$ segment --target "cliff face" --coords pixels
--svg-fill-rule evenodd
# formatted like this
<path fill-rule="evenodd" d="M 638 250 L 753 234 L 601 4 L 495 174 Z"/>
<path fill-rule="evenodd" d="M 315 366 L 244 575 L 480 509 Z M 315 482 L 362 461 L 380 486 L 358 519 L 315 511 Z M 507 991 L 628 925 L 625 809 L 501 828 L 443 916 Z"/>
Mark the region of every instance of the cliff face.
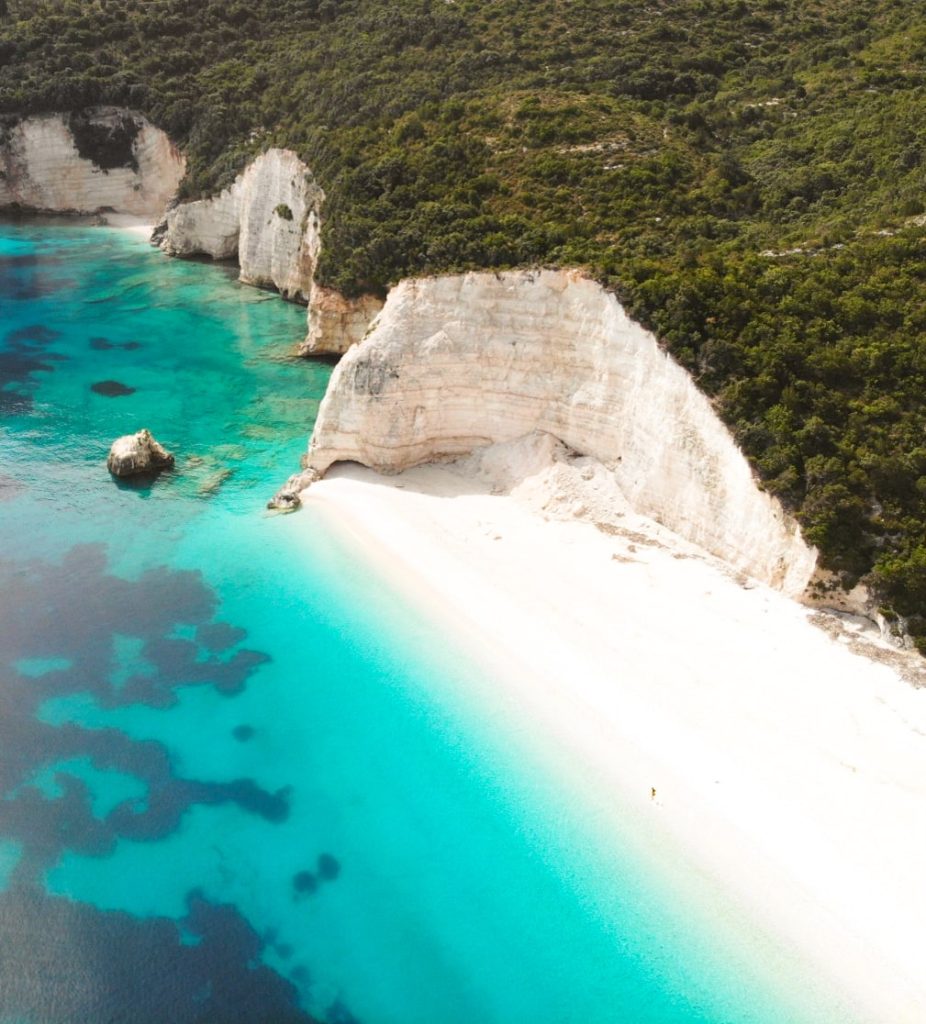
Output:
<path fill-rule="evenodd" d="M 397 471 L 425 462 L 464 455 L 485 444 L 511 441 L 538 430 L 554 436 L 575 451 L 598 460 L 607 468 L 631 506 L 740 570 L 794 595 L 804 591 L 816 559 L 777 502 L 759 490 L 745 458 L 690 377 L 660 349 L 653 336 L 629 319 L 615 298 L 577 272 L 475 273 L 404 282 L 394 289 L 365 339 L 346 354 L 335 371 L 320 410 L 306 460 L 306 469 L 322 474 L 333 462 L 351 460 L 385 471 Z"/>
<path fill-rule="evenodd" d="M 0 125 L 0 208 L 14 206 L 37 211 L 87 213 L 110 211 L 162 222 L 157 237 L 165 252 L 177 256 L 207 255 L 216 259 L 237 259 L 242 282 L 278 290 L 284 298 L 309 303 L 309 327 L 301 354 L 341 354 L 360 339 L 383 303 L 372 295 L 350 300 L 313 282 L 320 241 L 319 211 L 325 196 L 306 165 L 291 151 L 273 148 L 255 159 L 227 190 L 210 199 L 177 205 L 167 210 L 185 172 L 185 159 L 166 135 L 137 113 L 117 108 L 99 108 L 84 112 L 35 116 Z"/>
<path fill-rule="evenodd" d="M 207 255 L 216 259 L 238 259 L 241 282 L 278 290 L 285 298 L 309 303 L 309 330 L 300 354 L 341 354 L 362 337 L 366 327 L 383 303 L 369 296 L 349 300 L 313 281 L 320 243 L 320 209 L 325 196 L 309 169 L 291 150 L 271 149 L 253 160 L 231 186 L 213 198 L 179 205 L 170 210 L 161 229 L 160 245 L 167 253 L 177 256 Z"/>
<path fill-rule="evenodd" d="M 325 195 L 315 182 L 307 166 L 290 150 L 271 149 L 255 159 L 229 188 L 213 198 L 177 206 L 168 212 L 160 245 L 170 255 L 185 256 L 203 254 L 218 259 L 238 259 L 242 282 L 277 289 L 286 298 L 308 301 L 319 247 L 319 207 Z"/>
<path fill-rule="evenodd" d="M 268 150 L 251 163 L 220 195 L 193 203 L 184 203 L 168 211 L 160 235 L 160 247 L 172 256 L 210 256 L 214 259 L 237 259 L 244 284 L 276 289 L 285 298 L 308 303 L 308 334 L 300 349 L 301 355 L 340 354 L 361 338 L 382 303 L 371 295 L 352 300 L 314 283 L 313 276 L 319 256 L 321 222 L 319 213 L 326 196 L 308 168 L 291 150 Z"/>
<path fill-rule="evenodd" d="M 87 213 L 109 210 L 154 220 L 159 218 L 175 193 L 185 169 L 185 160 L 166 135 L 138 114 L 117 108 L 101 108 L 78 115 L 53 114 L 26 118 L 6 127 L 0 126 L 0 207 L 15 205 L 32 210 Z"/>
<path fill-rule="evenodd" d="M 346 298 L 338 292 L 314 283 L 309 300 L 308 321 L 308 334 L 300 349 L 300 355 L 344 354 L 348 349 L 362 340 L 371 322 L 383 306 L 383 302 L 374 295 L 365 295 L 351 299 Z"/>

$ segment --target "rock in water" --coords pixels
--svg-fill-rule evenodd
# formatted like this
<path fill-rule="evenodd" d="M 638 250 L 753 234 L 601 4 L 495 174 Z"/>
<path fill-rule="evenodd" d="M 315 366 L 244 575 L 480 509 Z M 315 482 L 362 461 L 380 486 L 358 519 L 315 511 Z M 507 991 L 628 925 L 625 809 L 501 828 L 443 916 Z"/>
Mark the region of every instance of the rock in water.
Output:
<path fill-rule="evenodd" d="M 135 393 L 136 389 L 115 380 L 105 380 L 94 383 L 90 386 L 90 390 L 106 397 L 121 397 L 130 395 Z"/>
<path fill-rule="evenodd" d="M 143 429 L 135 434 L 122 436 L 113 442 L 107 461 L 107 467 L 110 473 L 120 477 L 157 472 L 174 465 L 174 456 L 161 446 L 147 429 Z"/>
<path fill-rule="evenodd" d="M 320 474 L 313 470 L 303 470 L 302 472 L 292 475 L 267 504 L 267 508 L 273 510 L 287 512 L 295 511 L 301 505 L 300 492 L 308 487 L 320 478 Z"/>

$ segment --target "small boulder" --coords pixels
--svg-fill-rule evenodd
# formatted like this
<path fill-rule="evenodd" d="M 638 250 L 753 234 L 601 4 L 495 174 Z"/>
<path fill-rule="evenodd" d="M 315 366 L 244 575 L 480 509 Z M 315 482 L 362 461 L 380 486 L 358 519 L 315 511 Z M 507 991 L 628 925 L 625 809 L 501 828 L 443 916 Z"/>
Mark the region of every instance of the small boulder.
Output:
<path fill-rule="evenodd" d="M 319 480 L 321 475 L 314 469 L 306 469 L 299 473 L 292 475 L 267 504 L 268 509 L 285 512 L 295 511 L 301 505 L 300 492 Z"/>
<path fill-rule="evenodd" d="M 174 456 L 161 446 L 146 428 L 134 434 L 122 436 L 113 442 L 107 461 L 107 468 L 113 476 L 123 477 L 140 474 L 152 474 L 174 465 Z"/>

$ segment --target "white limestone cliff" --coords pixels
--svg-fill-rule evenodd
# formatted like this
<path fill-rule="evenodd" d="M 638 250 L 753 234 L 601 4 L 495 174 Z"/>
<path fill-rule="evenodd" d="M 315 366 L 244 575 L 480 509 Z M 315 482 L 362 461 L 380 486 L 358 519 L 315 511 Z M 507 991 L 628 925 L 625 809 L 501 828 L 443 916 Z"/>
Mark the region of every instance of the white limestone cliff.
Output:
<path fill-rule="evenodd" d="M 179 205 L 168 211 L 160 242 L 164 251 L 177 256 L 207 255 L 217 259 L 238 259 L 241 282 L 276 289 L 286 298 L 308 301 L 319 248 L 319 207 L 325 196 L 308 168 L 291 150 L 271 149 L 256 158 L 236 179 L 232 185 L 215 197 Z"/>
<path fill-rule="evenodd" d="M 814 569 L 817 553 L 803 542 L 797 524 L 786 515 L 777 501 L 759 489 L 748 464 L 708 401 L 688 376 L 602 287 L 574 271 L 517 272 L 458 275 L 406 281 L 395 288 L 363 341 L 347 352 L 334 372 L 321 407 L 305 461 L 302 485 L 337 461 L 356 461 L 381 471 L 399 471 L 425 462 L 457 458 L 485 445 L 511 441 L 538 431 L 554 436 L 575 452 L 602 462 L 630 506 L 739 570 L 795 596 L 803 591 Z"/>
<path fill-rule="evenodd" d="M 292 151 L 272 148 L 253 160 L 231 185 L 215 197 L 179 204 L 169 211 L 159 233 L 159 243 L 166 253 L 177 256 L 206 255 L 219 260 L 238 260 L 241 282 L 276 289 L 285 298 L 308 303 L 308 334 L 299 351 L 302 355 L 341 354 L 362 338 L 368 324 L 383 304 L 372 295 L 349 299 L 313 281 L 320 247 L 320 209 L 325 197 L 307 165 Z"/>
<path fill-rule="evenodd" d="M 301 355 L 344 354 L 348 349 L 362 340 L 370 324 L 383 306 L 383 302 L 375 296 L 367 294 L 354 298 L 347 298 L 335 290 L 313 283 L 308 306 L 308 334 L 299 351 Z"/>
<path fill-rule="evenodd" d="M 86 113 L 86 123 L 103 132 L 128 121 L 135 133 L 127 165 L 105 168 L 79 153 L 68 114 L 53 114 L 29 117 L 0 129 L 0 208 L 14 205 L 35 211 L 92 213 L 109 210 L 150 220 L 158 219 L 175 193 L 185 170 L 184 158 L 166 135 L 140 115 L 118 108 L 99 108 Z"/>
<path fill-rule="evenodd" d="M 278 290 L 284 298 L 309 303 L 309 325 L 300 354 L 341 354 L 360 339 L 383 302 L 370 294 L 350 299 L 313 281 L 320 243 L 320 208 L 325 196 L 306 165 L 291 150 L 271 149 L 254 159 L 229 188 L 209 199 L 171 205 L 185 171 L 185 158 L 167 136 L 138 113 L 106 106 L 76 114 L 55 113 L 0 123 L 0 209 L 11 206 L 43 212 L 94 213 L 111 211 L 153 221 L 163 220 L 155 236 L 164 251 L 175 256 L 207 255 L 218 260 L 238 260 L 241 282 Z M 133 137 L 126 149 L 124 166 L 101 166 L 81 151 L 72 128 L 75 116 L 101 136 L 128 127 Z"/>

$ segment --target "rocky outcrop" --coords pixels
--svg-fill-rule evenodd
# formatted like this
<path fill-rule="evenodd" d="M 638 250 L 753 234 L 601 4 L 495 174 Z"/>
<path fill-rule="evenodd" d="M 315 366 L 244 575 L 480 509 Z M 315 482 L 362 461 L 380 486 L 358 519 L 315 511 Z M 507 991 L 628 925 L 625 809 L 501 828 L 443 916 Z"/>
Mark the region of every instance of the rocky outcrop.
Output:
<path fill-rule="evenodd" d="M 181 257 L 204 255 L 221 260 L 238 260 L 241 282 L 277 290 L 284 298 L 308 303 L 308 334 L 300 349 L 301 355 L 341 354 L 361 339 L 383 302 L 371 294 L 350 299 L 313 281 L 320 245 L 320 210 L 325 196 L 309 169 L 291 150 L 271 149 L 256 158 L 236 179 L 233 184 L 215 197 L 177 205 L 169 211 L 156 236 L 164 252 Z"/>
<path fill-rule="evenodd" d="M 913 650 L 916 646 L 909 634 L 908 623 L 902 616 L 887 612 L 874 594 L 862 583 L 856 583 L 852 589 L 846 590 L 837 574 L 818 566 L 803 596 L 804 603 L 827 612 L 874 624 L 880 633 L 881 638 L 896 647 Z"/>
<path fill-rule="evenodd" d="M 114 441 L 107 459 L 107 468 L 113 476 L 124 477 L 143 474 L 152 474 L 174 465 L 174 456 L 160 445 L 146 428 L 134 434 L 122 436 Z"/>
<path fill-rule="evenodd" d="M 539 430 L 605 465 L 631 507 L 744 572 L 794 595 L 803 591 L 815 567 L 815 552 L 804 544 L 797 526 L 773 499 L 758 488 L 749 466 L 711 406 L 686 373 L 658 345 L 653 336 L 628 318 L 614 296 L 576 272 L 474 273 L 404 282 L 394 289 L 364 340 L 345 355 L 331 378 L 305 461 L 305 473 L 293 479 L 290 489 L 310 481 L 337 461 L 356 461 L 382 471 L 397 471 L 425 462 L 455 458 L 488 444 L 511 441 Z"/>
<path fill-rule="evenodd" d="M 325 196 L 306 165 L 291 150 L 271 149 L 255 159 L 229 188 L 212 198 L 179 205 L 170 210 L 160 230 L 160 246 L 169 254 L 179 256 L 207 255 L 216 259 L 238 259 L 241 282 L 276 289 L 286 298 L 308 301 L 313 283 L 313 275 L 319 248 L 319 208 Z"/>
<path fill-rule="evenodd" d="M 293 512 L 301 506 L 301 492 L 320 479 L 322 474 L 314 470 L 304 470 L 290 476 L 284 484 L 267 503 L 267 509 L 283 512 Z"/>
<path fill-rule="evenodd" d="M 241 282 L 277 290 L 284 298 L 309 303 L 309 327 L 300 354 L 341 354 L 360 340 L 383 303 L 372 294 L 350 299 L 313 281 L 320 243 L 320 208 L 325 196 L 308 167 L 290 150 L 272 149 L 257 157 L 227 189 L 212 198 L 169 206 L 185 172 L 185 159 L 168 137 L 139 114 L 111 106 L 76 113 L 0 119 L 0 205 L 38 211 L 84 213 L 114 212 L 159 221 L 156 240 L 167 254 L 184 257 L 202 255 L 221 260 L 238 260 Z"/>
<path fill-rule="evenodd" d="M 185 170 L 185 160 L 166 135 L 138 114 L 118 108 L 98 108 L 78 114 L 53 114 L 0 122 L 0 208 L 12 206 L 38 211 L 88 213 L 111 211 L 157 221 L 176 192 Z"/>
<path fill-rule="evenodd" d="M 374 295 L 362 295 L 356 298 L 347 298 L 336 291 L 314 283 L 309 297 L 308 323 L 308 334 L 299 351 L 301 355 L 344 354 L 348 349 L 362 340 L 371 322 L 382 308 L 384 302 Z"/>

